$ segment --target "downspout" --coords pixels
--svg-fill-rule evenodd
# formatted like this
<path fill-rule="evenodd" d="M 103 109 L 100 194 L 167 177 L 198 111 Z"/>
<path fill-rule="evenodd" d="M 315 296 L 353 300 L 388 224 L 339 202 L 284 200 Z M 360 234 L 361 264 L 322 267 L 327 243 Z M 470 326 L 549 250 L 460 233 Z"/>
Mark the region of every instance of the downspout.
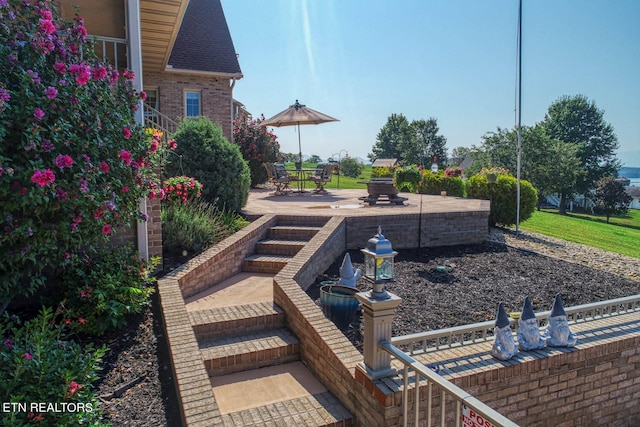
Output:
<path fill-rule="evenodd" d="M 235 75 L 233 78 L 232 76 L 232 81 L 230 87 L 230 101 L 231 109 L 230 107 L 231 122 L 232 126 L 231 127 L 231 135 L 230 142 L 234 144 L 234 135 L 233 128 L 234 118 L 233 97 L 233 90 L 237 81 Z"/>
<path fill-rule="evenodd" d="M 134 72 L 133 87 L 139 92 L 143 91 L 142 70 L 141 41 L 140 16 L 140 0 L 126 0 L 127 31 L 129 68 Z M 138 220 L 136 223 L 137 247 L 140 258 L 149 261 L 149 253 L 148 230 L 146 221 Z M 142 100 L 140 100 L 138 109 L 135 113 L 135 118 L 136 122 L 144 125 L 144 120 Z M 147 203 L 146 199 L 140 199 L 138 208 L 141 213 L 147 215 Z"/>

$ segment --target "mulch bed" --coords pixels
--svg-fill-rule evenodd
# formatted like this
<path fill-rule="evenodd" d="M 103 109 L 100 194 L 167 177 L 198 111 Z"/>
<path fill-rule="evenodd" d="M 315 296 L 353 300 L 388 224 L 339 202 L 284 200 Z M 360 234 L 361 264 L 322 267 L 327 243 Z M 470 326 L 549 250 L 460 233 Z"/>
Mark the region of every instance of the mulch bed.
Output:
<path fill-rule="evenodd" d="M 393 326 L 393 336 L 495 319 L 496 303 L 504 300 L 506 311 L 520 311 L 524 297 L 531 296 L 535 311 L 549 310 L 555 293 L 561 292 L 565 307 L 636 294 L 640 292 L 640 284 L 611 274 L 512 248 L 487 243 L 474 246 L 459 246 L 417 250 L 402 250 L 396 258 L 394 273 L 396 281 L 388 285 L 388 290 L 402 298 Z M 179 412 L 163 330 L 159 322 L 160 316 L 157 301 L 155 297 L 149 310 L 130 322 L 127 329 L 102 340 L 111 348 L 107 355 L 97 394 L 103 396 L 105 413 L 113 426 L 179 426 Z M 319 281 L 338 278 L 342 256 L 321 276 L 307 292 L 319 305 Z M 342 331 L 362 351 L 362 325 L 359 319 Z M 358 251 L 349 251 L 354 267 L 362 267 L 362 254 Z M 165 259 L 165 273 L 186 259 Z M 366 283 L 362 278 L 358 284 L 360 290 L 368 290 Z M 437 266 L 450 265 L 451 271 L 438 271 Z M 120 389 L 122 393 L 118 398 L 112 393 Z"/>

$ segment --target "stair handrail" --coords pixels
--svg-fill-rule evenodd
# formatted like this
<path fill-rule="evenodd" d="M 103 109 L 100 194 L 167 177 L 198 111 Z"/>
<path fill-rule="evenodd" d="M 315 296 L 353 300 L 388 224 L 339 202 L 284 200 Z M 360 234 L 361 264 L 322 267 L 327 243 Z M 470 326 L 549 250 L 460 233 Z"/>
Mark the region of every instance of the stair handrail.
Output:
<path fill-rule="evenodd" d="M 162 138 L 165 143 L 169 139 L 169 135 L 173 134 L 179 126 L 178 122 L 173 120 L 153 107 L 146 103 L 143 103 L 143 113 L 145 122 L 145 126 L 156 129 L 162 132 Z"/>

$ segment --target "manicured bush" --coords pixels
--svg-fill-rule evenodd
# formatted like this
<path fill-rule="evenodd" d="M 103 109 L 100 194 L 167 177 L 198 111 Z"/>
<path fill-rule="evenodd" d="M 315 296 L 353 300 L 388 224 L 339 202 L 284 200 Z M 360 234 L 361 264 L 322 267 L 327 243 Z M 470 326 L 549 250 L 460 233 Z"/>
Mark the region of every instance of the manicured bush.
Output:
<path fill-rule="evenodd" d="M 170 203 L 186 203 L 191 200 L 195 200 L 201 196 L 203 186 L 200 182 L 193 178 L 185 176 L 180 176 L 174 177 L 168 179 L 163 182 L 164 198 L 162 204 Z"/>
<path fill-rule="evenodd" d="M 251 187 L 255 187 L 260 184 L 266 183 L 268 179 L 265 168 L 261 165 L 266 162 L 276 162 L 281 160 L 280 147 L 276 135 L 270 132 L 267 127 L 259 125 L 265 120 L 263 114 L 257 119 L 253 119 L 251 115 L 243 114 L 239 118 L 234 121 L 234 144 L 238 145 L 243 156 L 249 167 L 251 175 Z"/>
<path fill-rule="evenodd" d="M 60 269 L 59 279 L 60 283 L 47 304 L 61 306 L 61 321 L 72 330 L 100 336 L 106 332 L 116 330 L 126 326 L 128 315 L 141 313 L 148 304 L 150 295 L 154 290 L 154 280 L 149 273 L 154 270 L 159 260 L 153 257 L 149 263 L 140 258 L 134 249 L 130 246 L 109 248 L 105 246 L 82 255 L 72 254 Z"/>
<path fill-rule="evenodd" d="M 181 204 L 165 204 L 162 208 L 162 223 L 163 247 L 166 252 L 172 254 L 181 254 L 184 250 L 188 253 L 197 254 L 234 233 L 244 226 L 246 222 L 236 214 L 223 212 L 210 203 L 196 200 Z"/>
<path fill-rule="evenodd" d="M 339 161 L 339 173 L 344 176 L 355 178 L 359 177 L 362 173 L 365 167 L 363 163 L 352 157 L 347 156 Z"/>
<path fill-rule="evenodd" d="M 1 204 L 0 227 L 3 231 L 0 238 L 0 314 L 13 297 L 30 294 L 45 283 L 46 276 L 65 261 L 65 255 L 104 241 L 118 228 L 141 218 L 138 206 L 140 198 L 157 196 L 159 182 L 154 172 L 158 168 L 162 147 L 159 139 L 146 133 L 134 120 L 134 111 L 145 96 L 132 88 L 133 74 L 126 69 L 121 77 L 117 70 L 100 62 L 86 38 L 87 32 L 80 17 L 73 23 L 61 20 L 51 2 L 42 0 L 0 0 L 0 196 Z"/>
<path fill-rule="evenodd" d="M 446 191 L 448 196 L 463 197 L 465 188 L 464 183 L 460 177 L 455 176 L 447 177 L 441 169 L 438 173 L 433 173 L 429 171 L 423 171 L 421 186 L 419 190 L 420 194 L 440 195 L 442 191 Z"/>
<path fill-rule="evenodd" d="M 174 136 L 177 146 L 175 152 L 178 157 L 172 155 L 166 168 L 169 176 L 184 174 L 194 178 L 203 184 L 202 198 L 211 203 L 221 210 L 237 212 L 245 205 L 248 198 L 250 183 L 250 170 L 242 156 L 237 145 L 229 143 L 223 135 L 221 127 L 213 123 L 206 117 L 186 118 L 180 125 Z"/>
<path fill-rule="evenodd" d="M 0 425 L 9 426 L 23 426 L 36 424 L 48 426 L 102 426 L 107 424 L 101 422 L 101 409 L 92 385 L 96 380 L 100 361 L 107 348 L 94 349 L 90 344 L 84 348 L 66 337 L 62 326 L 53 323 L 54 315 L 50 310 L 45 309 L 40 315 L 22 325 L 0 318 L 0 402 L 7 404 L 11 402 L 25 404 L 26 408 L 17 407 L 10 411 L 0 411 Z"/>
<path fill-rule="evenodd" d="M 467 192 L 467 197 L 492 200 L 491 212 L 489 221 L 492 225 L 499 224 L 506 226 L 511 226 L 516 223 L 517 209 L 517 179 L 504 170 L 496 170 L 495 168 L 490 170 L 484 169 L 478 174 L 471 177 L 467 182 L 466 188 Z M 523 222 L 530 218 L 535 209 L 537 201 L 537 191 L 527 180 L 520 180 L 520 221 Z M 496 182 L 490 185 L 487 180 L 487 174 L 496 174 Z"/>
<path fill-rule="evenodd" d="M 412 193 L 417 193 L 419 189 L 420 183 L 422 179 L 423 170 L 420 166 L 416 165 L 409 165 L 407 166 L 400 167 L 395 170 L 394 178 L 396 187 L 399 191 L 407 190 Z"/>
<path fill-rule="evenodd" d="M 385 167 L 372 167 L 371 172 L 371 178 L 391 178 L 393 177 L 395 172 L 395 168 L 391 167 Z"/>

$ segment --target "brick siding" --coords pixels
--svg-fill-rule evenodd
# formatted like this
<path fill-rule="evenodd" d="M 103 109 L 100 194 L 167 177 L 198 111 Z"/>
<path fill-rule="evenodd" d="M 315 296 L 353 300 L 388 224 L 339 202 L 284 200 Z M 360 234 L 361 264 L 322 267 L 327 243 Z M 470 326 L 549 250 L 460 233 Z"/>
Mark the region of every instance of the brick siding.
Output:
<path fill-rule="evenodd" d="M 145 87 L 153 87 L 158 89 L 158 101 L 159 111 L 170 118 L 177 121 L 185 116 L 184 91 L 188 90 L 201 91 L 201 114 L 211 119 L 213 123 L 217 123 L 222 126 L 223 134 L 228 140 L 232 141 L 232 92 L 229 79 L 195 74 L 168 73 L 144 73 L 143 78 Z"/>

